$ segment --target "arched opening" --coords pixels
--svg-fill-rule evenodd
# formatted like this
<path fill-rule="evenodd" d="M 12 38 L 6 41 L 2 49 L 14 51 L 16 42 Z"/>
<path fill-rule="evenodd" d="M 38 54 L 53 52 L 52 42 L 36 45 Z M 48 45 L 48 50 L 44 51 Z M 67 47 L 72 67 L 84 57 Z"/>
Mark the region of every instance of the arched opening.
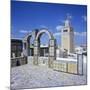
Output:
<path fill-rule="evenodd" d="M 49 47 L 49 39 L 46 33 L 43 33 L 40 37 L 40 56 L 47 57 L 48 57 L 49 53 L 49 49 L 48 51 Z"/>
<path fill-rule="evenodd" d="M 48 58 L 48 66 L 51 67 L 52 67 L 53 60 L 55 60 L 56 56 L 56 43 L 54 38 L 52 34 L 46 29 L 41 29 L 37 34 L 37 35 L 34 42 L 34 62 L 32 62 L 36 65 L 40 64 L 40 39 L 41 37 L 44 33 L 48 35 L 49 39 L 49 44 L 48 47 L 49 45 L 48 50 L 49 51 Z"/>
<path fill-rule="evenodd" d="M 36 30 L 33 32 L 29 34 L 24 38 L 23 42 L 24 46 L 23 44 L 24 48 L 23 46 L 23 52 L 24 56 L 29 57 L 27 56 L 32 55 L 33 57 L 33 62 L 34 65 L 38 65 L 40 62 L 39 63 L 40 59 L 39 59 L 41 55 L 42 56 L 44 56 L 42 57 L 46 56 L 46 53 L 45 52 L 49 52 L 47 54 L 48 58 L 47 61 L 48 59 L 47 63 L 49 67 L 52 67 L 53 61 L 54 60 L 56 60 L 56 41 L 51 33 L 46 29 L 41 29 L 40 31 Z M 42 50 L 41 52 L 40 48 L 41 50 L 40 46 L 41 42 L 40 44 L 40 38 L 41 38 L 43 34 L 47 34 L 48 38 L 49 36 L 49 41 L 48 45 L 47 50 L 45 48 L 46 51 L 42 54 Z M 34 57 L 32 54 L 32 52 L 30 50 L 31 46 L 33 43 L 34 40 L 33 50 L 34 54 Z M 34 37 L 34 39 L 32 39 L 33 41 L 30 40 L 33 35 Z M 43 38 L 42 40 L 44 41 Z M 47 41 L 47 38 L 46 39 Z"/>
<path fill-rule="evenodd" d="M 48 64 L 49 54 L 49 38 L 47 34 L 46 33 L 42 33 L 39 38 L 40 38 L 40 42 L 39 53 L 39 58 L 38 58 L 39 60 L 39 64 L 42 65 L 47 65 Z"/>
<path fill-rule="evenodd" d="M 34 31 L 26 35 L 26 36 L 23 40 L 23 52 L 24 56 L 28 56 L 26 57 L 30 56 L 33 56 L 34 54 L 34 41 L 36 36 L 38 32 L 38 30 L 36 28 Z"/>

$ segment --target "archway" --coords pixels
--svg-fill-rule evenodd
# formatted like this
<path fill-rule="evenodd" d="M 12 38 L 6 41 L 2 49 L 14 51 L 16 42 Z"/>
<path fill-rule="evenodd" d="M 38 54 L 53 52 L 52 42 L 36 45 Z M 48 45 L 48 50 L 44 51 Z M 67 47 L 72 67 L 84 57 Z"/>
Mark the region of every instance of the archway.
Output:
<path fill-rule="evenodd" d="M 30 44 L 32 43 L 30 41 L 32 37 L 33 37 L 35 41 L 35 38 L 38 32 L 37 28 L 36 30 L 35 30 L 32 32 L 27 34 L 23 40 L 23 55 L 27 57 L 32 55 L 30 54 L 34 52 L 31 52 L 30 48 L 31 49 L 30 45 L 31 46 Z M 34 46 L 33 45 L 33 47 L 34 47 Z"/>
<path fill-rule="evenodd" d="M 40 38 L 43 33 L 46 33 L 48 35 L 49 39 L 49 54 L 48 65 L 51 69 L 53 62 L 54 59 L 55 61 L 56 57 L 56 41 L 51 33 L 46 29 L 42 29 L 37 33 L 34 43 L 34 59 L 33 64 L 38 65 L 39 63 L 39 59 L 40 45 Z"/>

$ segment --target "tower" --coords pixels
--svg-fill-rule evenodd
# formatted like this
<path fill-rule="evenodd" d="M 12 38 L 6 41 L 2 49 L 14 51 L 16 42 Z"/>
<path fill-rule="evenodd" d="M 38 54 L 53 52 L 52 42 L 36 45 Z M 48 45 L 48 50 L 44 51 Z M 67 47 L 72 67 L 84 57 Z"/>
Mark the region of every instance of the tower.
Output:
<path fill-rule="evenodd" d="M 64 26 L 61 31 L 61 46 L 62 50 L 65 50 L 69 53 L 73 53 L 74 51 L 74 32 L 72 27 L 71 26 L 70 19 L 68 17 L 65 21 Z"/>

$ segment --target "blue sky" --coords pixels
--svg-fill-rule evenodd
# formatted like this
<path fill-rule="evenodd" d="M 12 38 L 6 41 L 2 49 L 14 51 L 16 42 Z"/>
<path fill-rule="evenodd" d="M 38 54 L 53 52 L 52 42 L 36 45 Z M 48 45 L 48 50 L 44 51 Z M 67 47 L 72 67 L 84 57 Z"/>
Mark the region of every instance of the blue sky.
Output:
<path fill-rule="evenodd" d="M 12 1 L 11 4 L 11 37 L 14 38 L 22 38 L 29 32 L 33 31 L 34 29 L 38 29 L 46 27 L 51 32 L 52 32 L 57 41 L 57 44 L 60 44 L 61 42 L 60 30 L 61 28 L 64 24 L 64 22 L 67 17 L 67 14 L 70 18 L 72 26 L 74 28 L 75 36 L 74 34 L 75 38 L 75 45 L 79 45 L 87 43 L 86 42 L 86 37 L 87 27 L 86 29 L 87 23 L 87 10 L 86 6 L 78 5 L 74 5 L 58 4 L 42 3 L 32 2 L 16 1 Z M 48 39 L 48 36 L 46 35 L 42 35 L 41 37 L 41 41 L 43 44 L 47 43 Z"/>

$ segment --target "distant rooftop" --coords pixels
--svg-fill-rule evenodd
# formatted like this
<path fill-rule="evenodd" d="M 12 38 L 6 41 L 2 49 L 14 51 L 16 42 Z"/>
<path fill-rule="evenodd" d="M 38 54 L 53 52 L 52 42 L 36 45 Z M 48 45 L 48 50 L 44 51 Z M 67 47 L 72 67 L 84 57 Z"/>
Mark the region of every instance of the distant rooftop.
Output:
<path fill-rule="evenodd" d="M 17 40 L 22 40 L 22 38 L 12 38 L 10 39 Z"/>

